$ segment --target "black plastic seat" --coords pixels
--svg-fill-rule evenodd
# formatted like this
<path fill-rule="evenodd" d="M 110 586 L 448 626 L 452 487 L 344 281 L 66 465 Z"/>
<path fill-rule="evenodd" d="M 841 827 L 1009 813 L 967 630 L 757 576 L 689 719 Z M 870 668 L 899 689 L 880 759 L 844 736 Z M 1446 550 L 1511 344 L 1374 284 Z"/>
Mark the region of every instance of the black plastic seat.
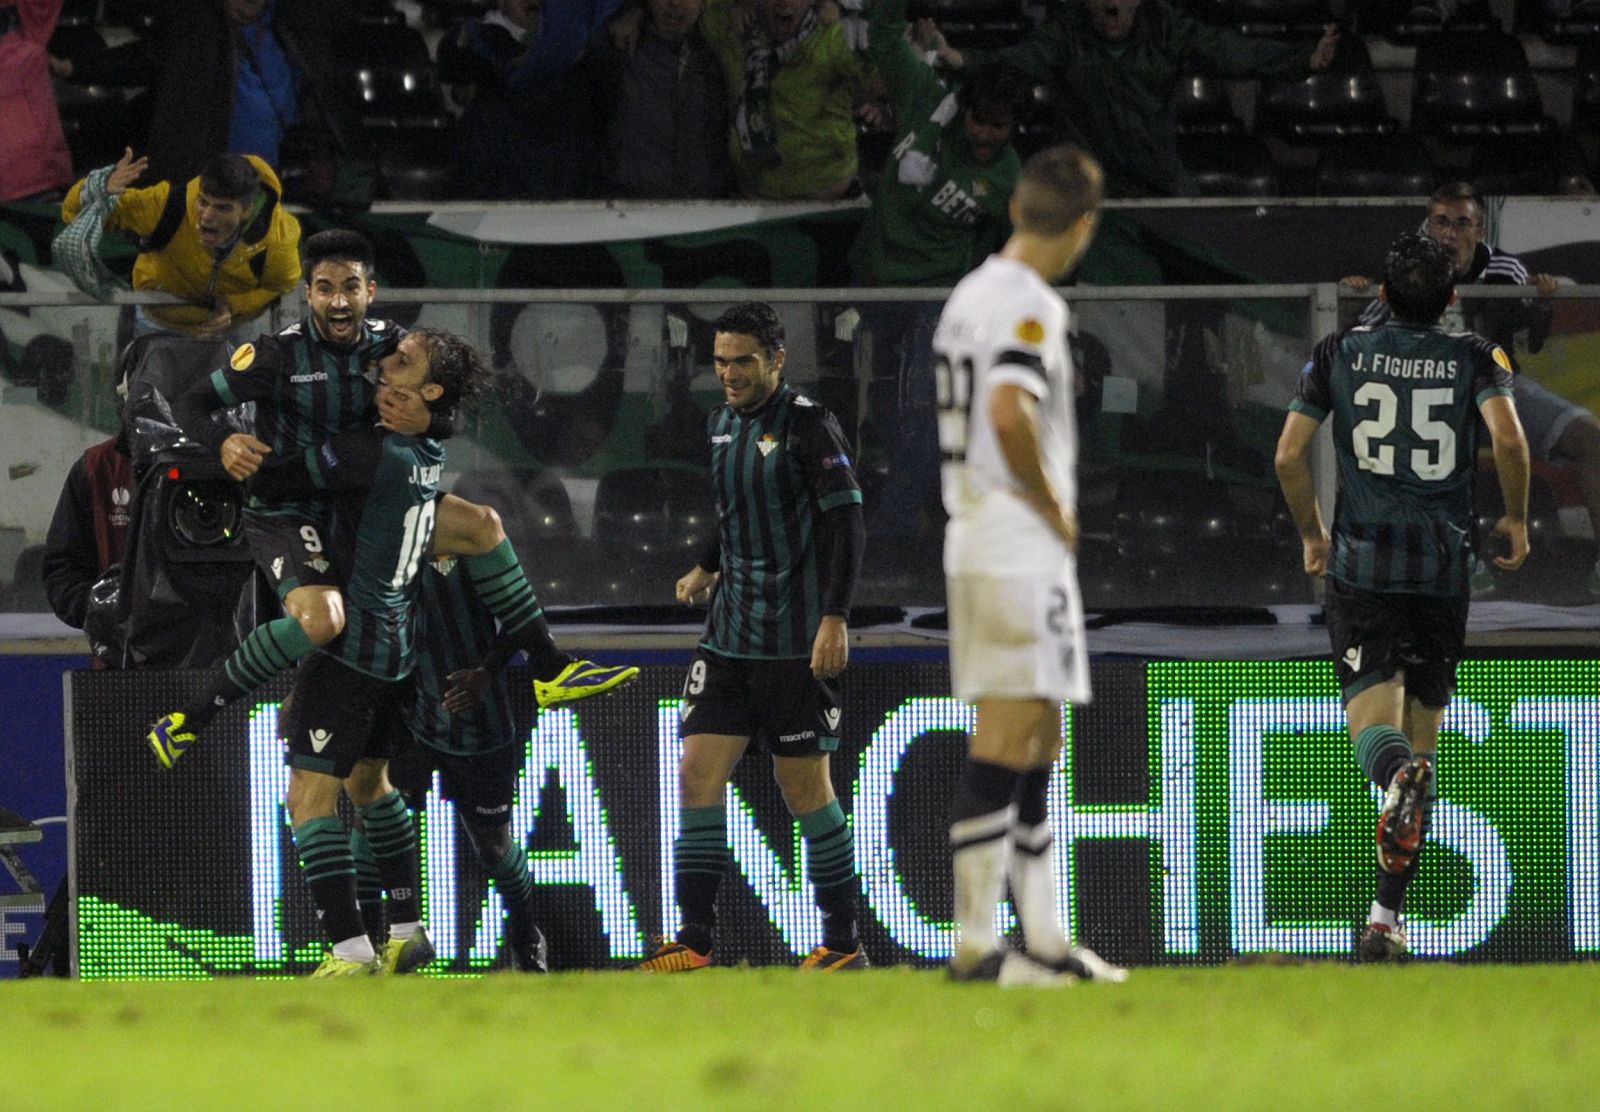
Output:
<path fill-rule="evenodd" d="M 1559 135 L 1545 135 L 1500 137 L 1488 139 L 1474 146 L 1471 167 L 1471 179 L 1481 193 L 1487 195 L 1545 195 L 1561 192 L 1568 177 L 1582 174 L 1581 157 Z"/>
<path fill-rule="evenodd" d="M 1503 31 L 1503 25 L 1488 0 L 1365 0 L 1356 6 L 1356 20 L 1362 34 L 1381 34 L 1393 41 L 1405 44 L 1420 44 L 1446 34 Z"/>
<path fill-rule="evenodd" d="M 1316 192 L 1320 196 L 1412 196 L 1428 194 L 1436 186 L 1438 174 L 1424 146 L 1413 136 L 1397 133 L 1356 138 L 1348 143 L 1330 145 L 1322 149 L 1318 159 Z"/>
<path fill-rule="evenodd" d="M 1291 143 L 1318 144 L 1364 136 L 1395 134 L 1401 129 L 1399 123 L 1391 116 L 1368 51 L 1358 38 L 1343 42 L 1334 68 L 1294 80 L 1263 80 L 1258 85 L 1255 120 L 1257 132 L 1272 135 Z"/>
<path fill-rule="evenodd" d="M 1195 0 L 1189 6 L 1196 16 L 1208 22 L 1236 30 L 1245 35 L 1280 38 L 1319 35 L 1324 25 L 1334 20 L 1328 0 Z"/>
<path fill-rule="evenodd" d="M 594 535 L 603 547 L 617 555 L 693 560 L 701 551 L 716 526 L 709 478 L 697 471 L 652 467 L 614 469 L 600 478 L 596 493 Z"/>
<path fill-rule="evenodd" d="M 1253 135 L 1182 135 L 1178 137 L 1179 155 L 1200 196 L 1215 197 L 1274 197 L 1281 193 L 1277 169 L 1263 140 Z"/>
<path fill-rule="evenodd" d="M 1471 143 L 1490 136 L 1547 134 L 1556 130 L 1555 122 L 1545 114 L 1536 81 L 1521 43 L 1508 33 L 1493 31 L 1445 35 L 1417 46 L 1411 127 L 1419 133 L 1455 143 Z"/>
<path fill-rule="evenodd" d="M 1245 131 L 1245 126 L 1234 112 L 1226 81 L 1217 77 L 1202 75 L 1187 75 L 1180 80 L 1173 100 L 1174 130 L 1179 135 L 1239 135 Z"/>
<path fill-rule="evenodd" d="M 455 118 L 444 105 L 436 70 L 421 32 L 404 25 L 365 25 L 344 56 L 342 75 L 353 101 L 359 105 L 363 121 L 369 127 L 449 128 Z"/>
<path fill-rule="evenodd" d="M 1600 42 L 1600 0 L 1571 0 L 1560 13 L 1550 12 L 1544 3 L 1535 0 L 1526 6 L 1530 10 L 1525 29 L 1538 34 L 1547 42 L 1559 45 L 1582 45 Z"/>
<path fill-rule="evenodd" d="M 448 197 L 454 167 L 452 159 L 454 144 L 453 132 L 450 128 L 424 127 L 370 128 L 368 134 L 378 154 L 379 164 L 388 198 L 394 200 L 440 200 Z"/>

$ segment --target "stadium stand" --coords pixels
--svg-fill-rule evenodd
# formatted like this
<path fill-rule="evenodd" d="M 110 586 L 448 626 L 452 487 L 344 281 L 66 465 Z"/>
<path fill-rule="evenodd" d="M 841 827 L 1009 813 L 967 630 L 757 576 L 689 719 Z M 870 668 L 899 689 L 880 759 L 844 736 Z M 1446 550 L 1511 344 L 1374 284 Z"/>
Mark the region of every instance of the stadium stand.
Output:
<path fill-rule="evenodd" d="M 1221 26 L 1229 27 L 1247 35 L 1277 38 L 1317 37 L 1324 26 L 1335 19 L 1328 0 L 1196 0 L 1190 8 L 1198 17 Z"/>
<path fill-rule="evenodd" d="M 1556 122 L 1544 112 L 1541 94 L 1521 41 L 1502 30 L 1445 34 L 1417 46 L 1412 114 L 1413 131 L 1450 143 L 1472 143 L 1484 137 L 1546 135 L 1556 131 Z"/>

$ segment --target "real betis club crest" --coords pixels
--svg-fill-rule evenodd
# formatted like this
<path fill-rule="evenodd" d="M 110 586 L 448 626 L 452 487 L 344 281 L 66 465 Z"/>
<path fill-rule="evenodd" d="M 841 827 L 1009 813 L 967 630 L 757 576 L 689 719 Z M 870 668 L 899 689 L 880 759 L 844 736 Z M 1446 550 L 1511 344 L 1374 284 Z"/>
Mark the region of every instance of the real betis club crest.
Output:
<path fill-rule="evenodd" d="M 776 438 L 772 434 L 768 433 L 763 435 L 757 443 L 757 448 L 765 459 L 777 446 Z"/>

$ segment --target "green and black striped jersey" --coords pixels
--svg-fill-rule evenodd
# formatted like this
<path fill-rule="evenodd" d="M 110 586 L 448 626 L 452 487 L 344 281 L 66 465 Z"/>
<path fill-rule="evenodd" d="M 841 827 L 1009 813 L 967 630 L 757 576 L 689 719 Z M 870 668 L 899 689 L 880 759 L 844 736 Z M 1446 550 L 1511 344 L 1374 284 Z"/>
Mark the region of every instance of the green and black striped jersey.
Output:
<path fill-rule="evenodd" d="M 255 435 L 281 457 L 294 455 L 372 420 L 378 362 L 393 351 L 405 331 L 391 322 L 371 319 L 364 321 L 359 341 L 348 348 L 320 340 L 309 317 L 272 335 L 265 335 L 234 350 L 228 365 L 213 372 L 207 382 L 189 390 L 174 406 L 174 418 L 187 434 L 217 452 L 232 429 L 209 420 L 210 412 L 251 402 L 255 407 Z M 282 503 L 256 496 L 249 508 L 256 513 L 307 512 L 307 508 L 291 499 Z"/>
<path fill-rule="evenodd" d="M 711 467 L 719 534 L 721 575 L 711 602 L 703 646 L 726 656 L 769 659 L 809 658 L 822 615 L 822 588 L 816 537 L 820 514 L 843 505 L 861 502 L 862 497 L 842 430 L 829 411 L 782 383 L 766 405 L 747 416 L 724 404 L 710 414 Z"/>
<path fill-rule="evenodd" d="M 1328 574 L 1352 587 L 1379 592 L 1451 595 L 1467 592 L 1477 544 L 1471 494 L 1479 423 L 1476 409 L 1494 395 L 1512 395 L 1510 361 L 1503 349 L 1471 333 L 1393 321 L 1377 327 L 1361 326 L 1329 335 L 1317 344 L 1290 408 L 1320 422 L 1331 413 L 1339 478 Z"/>
<path fill-rule="evenodd" d="M 515 741 L 510 697 L 503 669 L 494 669 L 482 698 L 469 712 L 453 714 L 444 708 L 443 700 L 451 672 L 480 665 L 493 649 L 498 631 L 496 619 L 480 598 L 464 567 L 453 557 L 430 561 L 420 574 L 422 634 L 415 675 L 416 697 L 408 721 L 418 742 L 445 753 L 469 756 L 492 751 Z"/>
<path fill-rule="evenodd" d="M 273 499 L 303 495 L 333 496 L 335 507 L 331 549 L 344 586 L 346 629 L 325 651 L 360 672 L 384 679 L 401 679 L 411 673 L 416 659 L 417 578 L 423 560 L 430 554 L 444 449 L 437 440 L 386 433 L 373 427 L 348 431 L 323 444 L 288 457 L 270 457 L 251 484 L 257 495 Z"/>

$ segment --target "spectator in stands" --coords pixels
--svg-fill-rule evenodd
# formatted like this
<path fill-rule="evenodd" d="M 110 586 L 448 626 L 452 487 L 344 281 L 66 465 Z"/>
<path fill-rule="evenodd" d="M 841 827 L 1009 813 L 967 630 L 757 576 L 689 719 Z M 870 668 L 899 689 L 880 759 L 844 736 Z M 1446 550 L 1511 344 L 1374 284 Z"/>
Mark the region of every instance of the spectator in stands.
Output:
<path fill-rule="evenodd" d="M 646 0 L 644 23 L 632 53 L 618 46 L 604 29 L 593 38 L 583 62 L 600 127 L 605 196 L 652 199 L 697 199 L 725 197 L 729 189 L 728 126 L 725 82 L 719 60 L 698 29 L 705 0 Z"/>
<path fill-rule="evenodd" d="M 185 182 L 223 152 L 257 155 L 277 167 L 281 144 L 290 125 L 303 124 L 327 131 L 341 142 L 354 142 L 357 126 L 350 103 L 338 92 L 331 52 L 343 36 L 360 33 L 344 5 L 308 0 L 160 0 L 157 12 L 157 67 L 148 150 L 154 178 Z"/>
<path fill-rule="evenodd" d="M 302 274 L 298 252 L 301 225 L 280 203 L 281 183 L 271 167 L 259 157 L 228 154 L 213 159 L 199 176 L 183 185 L 163 180 L 145 188 L 130 188 L 146 170 L 146 159 L 134 159 L 131 150 L 111 169 L 103 188 L 116 201 L 103 222 L 106 229 L 130 231 L 141 238 L 141 249 L 133 268 L 134 289 L 163 291 L 182 299 L 182 305 L 141 306 L 137 331 L 167 330 L 213 339 L 244 327 L 283 294 L 294 289 Z M 87 181 L 78 182 L 62 204 L 62 218 L 70 225 L 79 214 Z"/>
<path fill-rule="evenodd" d="M 995 50 L 955 50 L 928 20 L 918 24 L 922 44 L 937 51 L 940 62 L 956 70 L 998 60 L 1009 62 L 1048 87 L 1057 139 L 1086 147 L 1105 167 L 1108 196 L 1193 195 L 1196 190 L 1179 157 L 1172 122 L 1172 102 L 1181 78 L 1198 72 L 1232 78 L 1291 78 L 1326 69 L 1333 60 L 1339 37 L 1332 24 L 1315 45 L 1252 38 L 1202 23 L 1180 9 L 1172 0 L 1087 0 L 1064 7 L 1021 43 Z"/>
<path fill-rule="evenodd" d="M 1574 466 L 1594 537 L 1600 541 L 1600 422 L 1592 412 L 1555 394 L 1517 369 L 1513 380 L 1514 400 L 1533 457 L 1549 464 Z M 1449 247 L 1455 260 L 1457 285 L 1532 285 L 1541 297 L 1548 298 L 1560 284 L 1556 276 L 1530 272 L 1518 258 L 1485 242 L 1485 203 L 1470 182 L 1443 184 L 1430 197 L 1421 232 Z M 1552 314 L 1549 301 L 1486 299 L 1462 305 L 1458 302 L 1445 311 L 1445 323 L 1454 329 L 1470 328 L 1513 354 L 1518 333 L 1526 332 L 1525 351 L 1539 352 L 1549 331 Z M 1370 303 L 1361 315 L 1360 324 L 1377 326 L 1390 318 L 1388 303 L 1378 300 Z M 1481 561 L 1473 578 L 1474 594 L 1480 597 L 1494 588 L 1493 572 Z M 1342 284 L 1356 292 L 1366 292 L 1374 283 L 1363 275 L 1343 278 Z M 1600 565 L 1598 561 L 1588 581 L 1590 593 L 1600 597 Z"/>
<path fill-rule="evenodd" d="M 583 83 L 575 79 L 574 66 L 594 35 L 614 13 L 622 0 L 566 0 L 546 6 L 537 0 L 500 0 L 498 10 L 479 18 L 468 19 L 441 40 L 437 52 L 439 78 L 467 108 L 459 124 L 454 194 L 468 198 L 542 200 L 592 196 L 599 184 L 600 166 L 592 113 Z"/>
<path fill-rule="evenodd" d="M 130 510 L 135 483 L 127 448 L 120 434 L 88 449 L 73 465 L 60 494 L 45 543 L 43 562 L 43 581 L 51 608 L 65 624 L 84 630 L 89 615 L 91 587 L 124 559 L 131 521 Z M 111 646 L 92 636 L 95 667 L 105 667 L 110 661 Z"/>
<path fill-rule="evenodd" d="M 0 105 L 5 105 L 0 114 L 0 202 L 20 200 L 65 189 L 73 180 L 73 169 L 54 95 L 47 47 L 60 13 L 63 0 L 0 0 Z"/>
<path fill-rule="evenodd" d="M 1006 210 L 1020 170 L 1020 159 L 1010 143 L 1012 128 L 1031 90 L 1022 75 L 1002 62 L 974 71 L 958 92 L 949 90 L 906 40 L 905 0 L 873 0 L 868 6 L 868 60 L 887 82 L 896 122 L 895 141 L 876 196 L 850 254 L 852 280 L 859 286 L 953 286 L 1006 238 Z M 892 461 L 888 480 L 869 509 L 874 534 L 917 534 L 923 506 L 938 486 L 939 462 L 931 336 L 942 306 L 933 302 L 871 305 L 864 310 L 872 336 L 872 422 Z"/>
<path fill-rule="evenodd" d="M 851 49 L 839 20 L 822 16 L 816 0 L 756 0 L 748 7 L 731 0 L 707 0 L 703 23 L 705 35 L 721 59 L 728 88 L 732 121 L 730 148 L 739 189 L 747 196 L 778 200 L 843 198 L 856 190 L 857 157 L 854 106 L 866 69 Z"/>

